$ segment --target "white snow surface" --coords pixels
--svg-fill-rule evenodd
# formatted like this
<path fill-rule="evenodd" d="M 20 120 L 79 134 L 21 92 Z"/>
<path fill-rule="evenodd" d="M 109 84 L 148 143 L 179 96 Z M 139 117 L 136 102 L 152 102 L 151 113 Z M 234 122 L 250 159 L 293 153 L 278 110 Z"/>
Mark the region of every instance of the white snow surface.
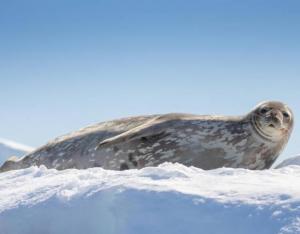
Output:
<path fill-rule="evenodd" d="M 292 157 L 287 159 L 282 162 L 277 166 L 276 167 L 276 168 L 280 168 L 292 165 L 296 165 L 300 166 L 300 155 L 298 156 Z"/>
<path fill-rule="evenodd" d="M 43 166 L 8 172 L 0 174 L 0 234 L 38 234 L 42 233 L 53 234 L 63 233 L 82 234 L 133 234 L 137 233 L 190 234 L 275 234 L 300 233 L 300 167 L 296 166 L 260 171 L 224 168 L 208 171 L 192 167 L 186 167 L 180 164 L 165 163 L 157 167 L 150 167 L 139 170 L 113 171 L 96 168 L 81 170 L 72 169 L 61 171 L 53 169 L 48 169 Z"/>
<path fill-rule="evenodd" d="M 0 166 L 1 166 L 3 162 L 7 160 L 9 157 L 14 156 L 22 156 L 27 153 L 34 150 L 34 148 L 6 139 L 0 138 Z"/>

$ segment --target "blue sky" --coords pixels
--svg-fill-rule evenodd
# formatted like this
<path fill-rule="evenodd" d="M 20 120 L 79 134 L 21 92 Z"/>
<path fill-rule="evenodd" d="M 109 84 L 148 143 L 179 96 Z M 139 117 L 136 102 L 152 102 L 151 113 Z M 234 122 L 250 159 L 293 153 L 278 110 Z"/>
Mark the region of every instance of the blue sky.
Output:
<path fill-rule="evenodd" d="M 57 136 L 96 122 L 132 115 L 173 112 L 183 112 L 203 114 L 224 114 L 229 115 L 244 114 L 260 101 L 275 99 L 288 103 L 295 112 L 296 124 L 292 138 L 282 157 L 287 157 L 299 153 L 300 128 L 298 124 L 300 116 L 299 106 L 300 94 L 300 43 L 300 1 L 225 1 L 164 0 L 96 1 L 72 1 L 60 0 L 16 1 L 12 0 L 1 3 L 0 14 L 0 93 L 1 119 L 0 124 L 1 136 L 34 146 L 38 146 Z"/>

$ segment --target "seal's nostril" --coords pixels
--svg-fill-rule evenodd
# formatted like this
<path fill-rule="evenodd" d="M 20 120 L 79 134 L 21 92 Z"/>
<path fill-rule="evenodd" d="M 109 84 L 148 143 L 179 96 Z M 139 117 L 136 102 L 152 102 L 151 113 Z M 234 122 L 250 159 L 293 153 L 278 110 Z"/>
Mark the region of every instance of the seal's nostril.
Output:
<path fill-rule="evenodd" d="M 276 112 L 271 112 L 271 116 L 273 117 L 277 117 L 278 115 L 278 113 Z"/>

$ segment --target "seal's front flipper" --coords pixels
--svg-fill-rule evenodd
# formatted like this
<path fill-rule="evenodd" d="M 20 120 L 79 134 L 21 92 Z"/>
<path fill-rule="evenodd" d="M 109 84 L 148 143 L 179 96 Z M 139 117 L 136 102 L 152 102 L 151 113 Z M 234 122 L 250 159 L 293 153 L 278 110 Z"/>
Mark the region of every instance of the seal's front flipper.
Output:
<path fill-rule="evenodd" d="M 150 142 L 156 141 L 167 135 L 168 135 L 161 127 L 162 122 L 156 122 L 155 119 L 144 124 L 125 132 L 116 136 L 107 139 L 101 142 L 97 145 L 95 149 L 98 150 L 103 147 L 114 145 L 122 143 L 128 143 L 135 140 L 139 140 L 144 143 L 149 141 Z"/>
<path fill-rule="evenodd" d="M 133 133 L 130 131 L 128 131 L 126 132 L 111 138 L 105 139 L 107 140 L 102 141 L 96 146 L 96 150 L 98 150 L 104 146 L 108 146 L 118 144 L 127 141 L 129 139 L 136 138 L 134 137 L 139 135 L 138 131 L 137 133 Z"/>

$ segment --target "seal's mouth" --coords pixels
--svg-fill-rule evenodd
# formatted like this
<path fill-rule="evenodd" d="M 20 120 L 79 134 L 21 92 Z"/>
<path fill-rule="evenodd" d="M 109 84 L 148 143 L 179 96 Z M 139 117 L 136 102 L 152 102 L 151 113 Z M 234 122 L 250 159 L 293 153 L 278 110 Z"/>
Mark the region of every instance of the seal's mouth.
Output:
<path fill-rule="evenodd" d="M 281 119 L 277 117 L 269 117 L 265 119 L 265 123 L 267 124 L 264 124 L 274 130 L 277 129 L 279 130 L 282 129 L 283 125 L 282 127 L 283 124 Z"/>
<path fill-rule="evenodd" d="M 269 123 L 269 127 L 274 128 L 275 128 L 275 126 L 272 122 L 270 125 Z"/>

